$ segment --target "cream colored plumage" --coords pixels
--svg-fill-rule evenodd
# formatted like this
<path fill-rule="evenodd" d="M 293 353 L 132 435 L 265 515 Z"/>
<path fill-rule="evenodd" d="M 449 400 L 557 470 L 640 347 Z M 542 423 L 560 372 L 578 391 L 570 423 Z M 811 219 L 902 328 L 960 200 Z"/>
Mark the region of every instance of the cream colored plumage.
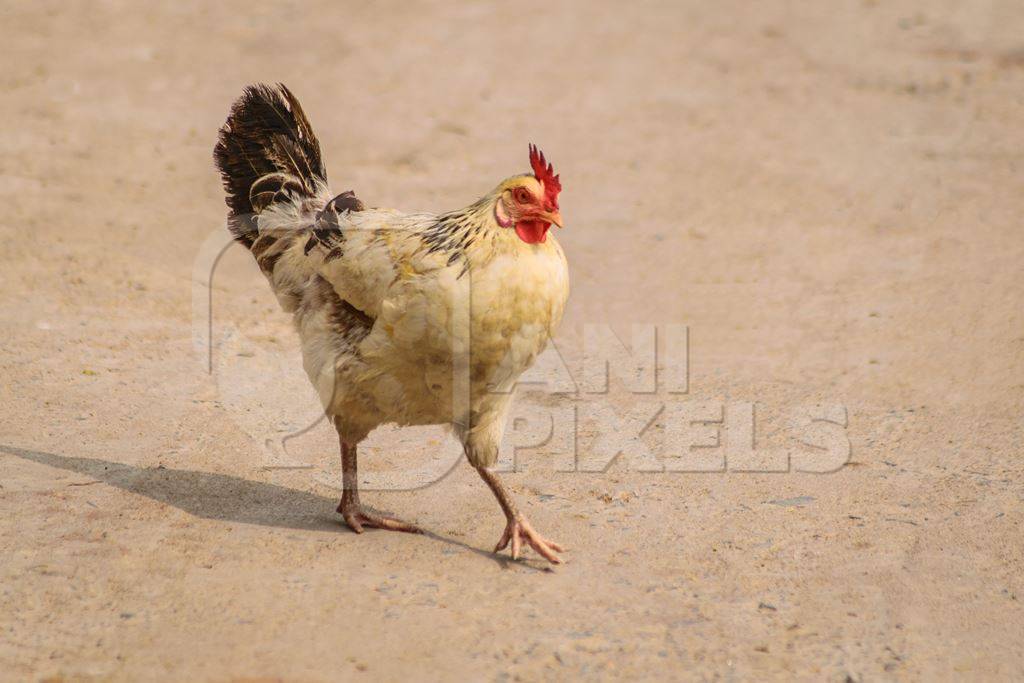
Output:
<path fill-rule="evenodd" d="M 368 334 L 352 348 L 337 349 L 330 341 L 338 333 L 328 318 L 307 307 L 297 313 L 306 370 L 318 390 L 326 411 L 340 420 L 345 441 L 358 442 L 379 424 L 391 422 L 401 425 L 452 424 L 460 435 L 466 435 L 467 454 L 474 465 L 493 466 L 513 383 L 542 350 L 560 320 L 568 292 L 568 271 L 563 251 L 553 236 L 539 244 L 525 244 L 511 230 L 499 227 L 493 217 L 493 203 L 501 193 L 489 194 L 477 216 L 477 238 L 454 259 L 444 250 L 429 252 L 422 233 L 438 222 L 439 216 L 372 209 L 341 214 L 339 226 L 346 239 L 342 256 L 325 261 L 331 247 L 318 244 L 306 253 L 304 240 L 295 240 L 275 266 L 287 283 L 323 277 L 338 297 L 375 320 Z M 457 359 L 468 351 L 469 401 L 452 393 L 459 383 Z M 312 221 L 313 215 L 298 216 L 293 226 L 268 215 L 275 227 L 299 230 Z"/>
<path fill-rule="evenodd" d="M 366 525 L 415 531 L 413 526 L 364 511 L 357 502 L 355 446 L 376 427 L 387 422 L 402 425 L 447 424 L 464 445 L 468 459 L 496 494 L 509 521 L 503 543 L 511 542 L 516 556 L 521 538 L 554 563 L 558 546 L 536 534 L 515 507 L 494 474 L 485 469 L 495 463 L 516 380 L 544 348 L 562 316 L 569 290 L 567 262 L 559 243 L 547 231 L 551 223 L 562 223 L 556 202 L 560 183 L 540 154 L 530 150 L 535 174 L 513 176 L 467 208 L 438 215 L 366 208 L 351 192 L 334 197 L 328 188 L 318 144 L 296 98 L 285 87 L 252 86 L 236 104 L 214 151 L 228 194 L 229 226 L 238 240 L 250 248 L 285 310 L 292 313 L 301 340 L 304 366 L 340 436 L 346 485 L 339 511 L 355 531 Z"/>

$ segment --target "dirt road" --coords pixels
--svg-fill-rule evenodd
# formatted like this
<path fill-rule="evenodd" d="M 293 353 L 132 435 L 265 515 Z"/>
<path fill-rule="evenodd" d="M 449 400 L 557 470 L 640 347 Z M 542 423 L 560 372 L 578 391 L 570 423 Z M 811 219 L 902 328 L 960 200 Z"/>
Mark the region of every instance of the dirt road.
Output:
<path fill-rule="evenodd" d="M 633 677 L 853 679 L 1018 678 L 1024 675 L 1022 550 L 1024 360 L 1023 11 L 1010 0 L 970 2 L 717 3 L 574 4 L 352 3 L 6 3 L 0 17 L 0 287 L 0 678 L 7 680 L 251 680 L 548 679 Z M 244 84 L 285 81 L 298 94 L 320 136 L 334 189 L 354 189 L 371 205 L 440 211 L 468 204 L 506 176 L 526 170 L 526 143 L 539 142 L 561 172 L 566 228 L 557 234 L 569 257 L 574 288 L 558 345 L 573 381 L 580 383 L 583 330 L 609 326 L 629 342 L 633 325 L 689 328 L 689 393 L 634 394 L 614 375 L 609 393 L 550 394 L 535 386 L 521 393 L 518 404 L 533 415 L 576 414 L 577 450 L 561 440 L 518 452 L 519 471 L 505 476 L 538 530 L 570 546 L 567 565 L 549 573 L 534 556 L 516 564 L 490 554 L 504 521 L 489 493 L 466 464 L 421 490 L 365 492 L 364 500 L 428 528 L 428 536 L 348 532 L 336 519 L 337 449 L 303 375 L 295 335 L 248 254 L 234 247 L 212 266 L 224 238 L 222 193 L 210 157 L 216 131 Z M 449 443 L 439 430 L 381 430 L 363 451 L 364 476 L 392 489 L 410 471 L 429 472 Z M 765 463 L 840 457 L 838 472 L 740 472 L 663 471 L 680 455 L 715 464 L 749 433 L 749 405 Z M 836 411 L 821 434 L 789 422 L 801 410 Z M 687 439 L 719 447 L 680 451 Z M 616 434 L 629 451 L 612 461 Z"/>

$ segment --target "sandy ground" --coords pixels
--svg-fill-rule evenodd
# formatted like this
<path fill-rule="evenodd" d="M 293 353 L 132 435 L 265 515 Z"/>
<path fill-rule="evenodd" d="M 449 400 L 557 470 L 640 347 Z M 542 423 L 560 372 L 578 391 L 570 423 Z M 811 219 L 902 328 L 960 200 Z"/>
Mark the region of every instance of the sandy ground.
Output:
<path fill-rule="evenodd" d="M 1018 678 L 1024 675 L 1022 408 L 1024 404 L 1023 186 L 1024 12 L 1011 0 L 979 2 L 695 3 L 596 4 L 303 3 L 4 3 L 0 9 L 0 256 L 0 551 L 0 678 L 8 680 L 225 680 L 679 678 L 739 680 L 760 677 L 830 680 Z M 210 157 L 216 130 L 245 83 L 284 80 L 299 96 L 319 133 L 335 190 L 355 189 L 370 204 L 436 211 L 465 205 L 526 165 L 526 142 L 540 142 L 563 175 L 563 232 L 575 287 L 558 345 L 575 375 L 584 325 L 609 325 L 628 340 L 632 324 L 689 325 L 690 393 L 633 396 L 614 378 L 609 394 L 552 395 L 533 387 L 519 397 L 524 410 L 598 409 L 652 423 L 640 438 L 659 459 L 680 443 L 670 404 L 734 414 L 755 403 L 759 453 L 809 453 L 785 420 L 802 405 L 846 408 L 848 464 L 833 473 L 639 472 L 638 459 L 622 455 L 602 472 L 565 471 L 564 449 L 525 449 L 507 480 L 539 530 L 571 546 L 566 565 L 550 573 L 534 556 L 516 564 L 489 554 L 504 519 L 468 465 L 421 490 L 365 492 L 364 500 L 429 528 L 428 536 L 348 532 L 335 518 L 336 443 L 327 424 L 315 424 L 315 399 L 302 374 L 295 336 L 248 255 L 234 247 L 219 261 L 212 291 L 213 373 L 201 332 L 204 268 L 223 241 L 224 207 Z M 364 476 L 385 483 L 438 460 L 441 430 L 380 431 L 363 450 Z M 603 469 L 600 421 L 580 419 L 577 458 Z"/>

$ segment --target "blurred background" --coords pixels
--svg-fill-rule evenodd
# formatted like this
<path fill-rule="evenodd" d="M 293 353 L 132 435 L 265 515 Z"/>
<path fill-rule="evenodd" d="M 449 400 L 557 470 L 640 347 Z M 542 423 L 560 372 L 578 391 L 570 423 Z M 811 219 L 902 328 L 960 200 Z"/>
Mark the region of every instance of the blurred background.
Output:
<path fill-rule="evenodd" d="M 1024 146 L 1024 8 L 1010 0 L 959 2 L 372 3 L 370 2 L 7 3 L 0 4 L 0 321 L 0 489 L 2 568 L 0 670 L 13 677 L 325 680 L 352 675 L 502 678 L 803 675 L 839 680 L 950 674 L 1008 678 L 1024 673 L 1020 607 L 1024 366 L 1021 163 Z M 219 374 L 209 375 L 193 343 L 193 294 L 203 247 L 224 231 L 223 194 L 210 157 L 217 130 L 245 84 L 283 81 L 298 95 L 319 136 L 333 189 L 354 189 L 369 205 L 436 211 L 464 206 L 527 166 L 527 143 L 540 144 L 561 175 L 566 228 L 557 234 L 570 260 L 573 292 L 557 345 L 574 369 L 584 324 L 610 324 L 626 340 L 633 323 L 690 327 L 690 394 L 653 399 L 756 403 L 759 443 L 785 449 L 790 408 L 825 403 L 846 407 L 851 456 L 834 474 L 641 474 L 618 461 L 604 473 L 558 472 L 543 452 L 533 453 L 509 479 L 539 528 L 574 547 L 568 566 L 554 574 L 492 559 L 487 551 L 502 522 L 468 467 L 420 492 L 367 494 L 378 504 L 437 532 L 427 537 L 348 533 L 331 518 L 336 445 L 325 424 L 301 435 L 289 457 L 314 469 L 266 470 L 266 448 L 316 416 L 292 330 L 248 254 L 234 247 L 219 262 L 212 295 Z M 384 431 L 370 446 L 369 472 L 429 461 L 443 436 Z M 240 382 L 272 367 L 276 397 Z M 519 397 L 524 407 L 572 404 L 534 390 Z M 613 390 L 606 405 L 626 412 L 636 398 Z M 601 428 L 581 423 L 581 447 Z"/>

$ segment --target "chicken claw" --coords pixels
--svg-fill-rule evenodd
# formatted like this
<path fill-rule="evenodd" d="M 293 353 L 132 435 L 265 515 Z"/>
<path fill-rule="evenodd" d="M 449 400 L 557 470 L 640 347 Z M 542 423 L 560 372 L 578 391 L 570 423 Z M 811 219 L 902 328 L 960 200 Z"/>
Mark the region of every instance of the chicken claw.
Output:
<path fill-rule="evenodd" d="M 422 529 L 415 525 L 398 519 L 378 515 L 364 511 L 359 505 L 344 505 L 339 505 L 337 512 L 341 513 L 346 524 L 354 533 L 361 534 L 364 530 L 364 526 L 375 528 L 412 533 L 423 533 Z"/>
<path fill-rule="evenodd" d="M 401 520 L 382 516 L 365 511 L 359 501 L 357 462 L 357 444 L 346 443 L 341 437 L 341 432 L 339 427 L 339 436 L 341 451 L 343 482 L 343 494 L 336 511 L 343 516 L 346 525 L 354 532 L 360 535 L 364 531 L 363 527 L 367 526 L 375 528 L 412 533 L 424 533 L 419 527 Z M 336 418 L 336 428 L 339 424 Z"/>
<path fill-rule="evenodd" d="M 518 516 L 509 519 L 503 534 L 493 552 L 497 553 L 505 548 L 511 543 L 511 556 L 514 561 L 519 558 L 521 546 L 523 540 L 539 554 L 553 564 L 560 564 L 564 562 L 555 552 L 564 552 L 564 548 L 556 542 L 546 539 L 536 532 L 525 518 Z"/>
<path fill-rule="evenodd" d="M 565 551 L 562 546 L 541 536 L 520 513 L 508 492 L 496 474 L 485 467 L 481 466 L 476 468 L 479 474 L 494 494 L 507 519 L 507 525 L 501 538 L 493 551 L 497 554 L 511 543 L 511 555 L 513 560 L 518 560 L 523 540 L 543 557 L 553 564 L 560 564 L 564 561 L 554 553 Z"/>

